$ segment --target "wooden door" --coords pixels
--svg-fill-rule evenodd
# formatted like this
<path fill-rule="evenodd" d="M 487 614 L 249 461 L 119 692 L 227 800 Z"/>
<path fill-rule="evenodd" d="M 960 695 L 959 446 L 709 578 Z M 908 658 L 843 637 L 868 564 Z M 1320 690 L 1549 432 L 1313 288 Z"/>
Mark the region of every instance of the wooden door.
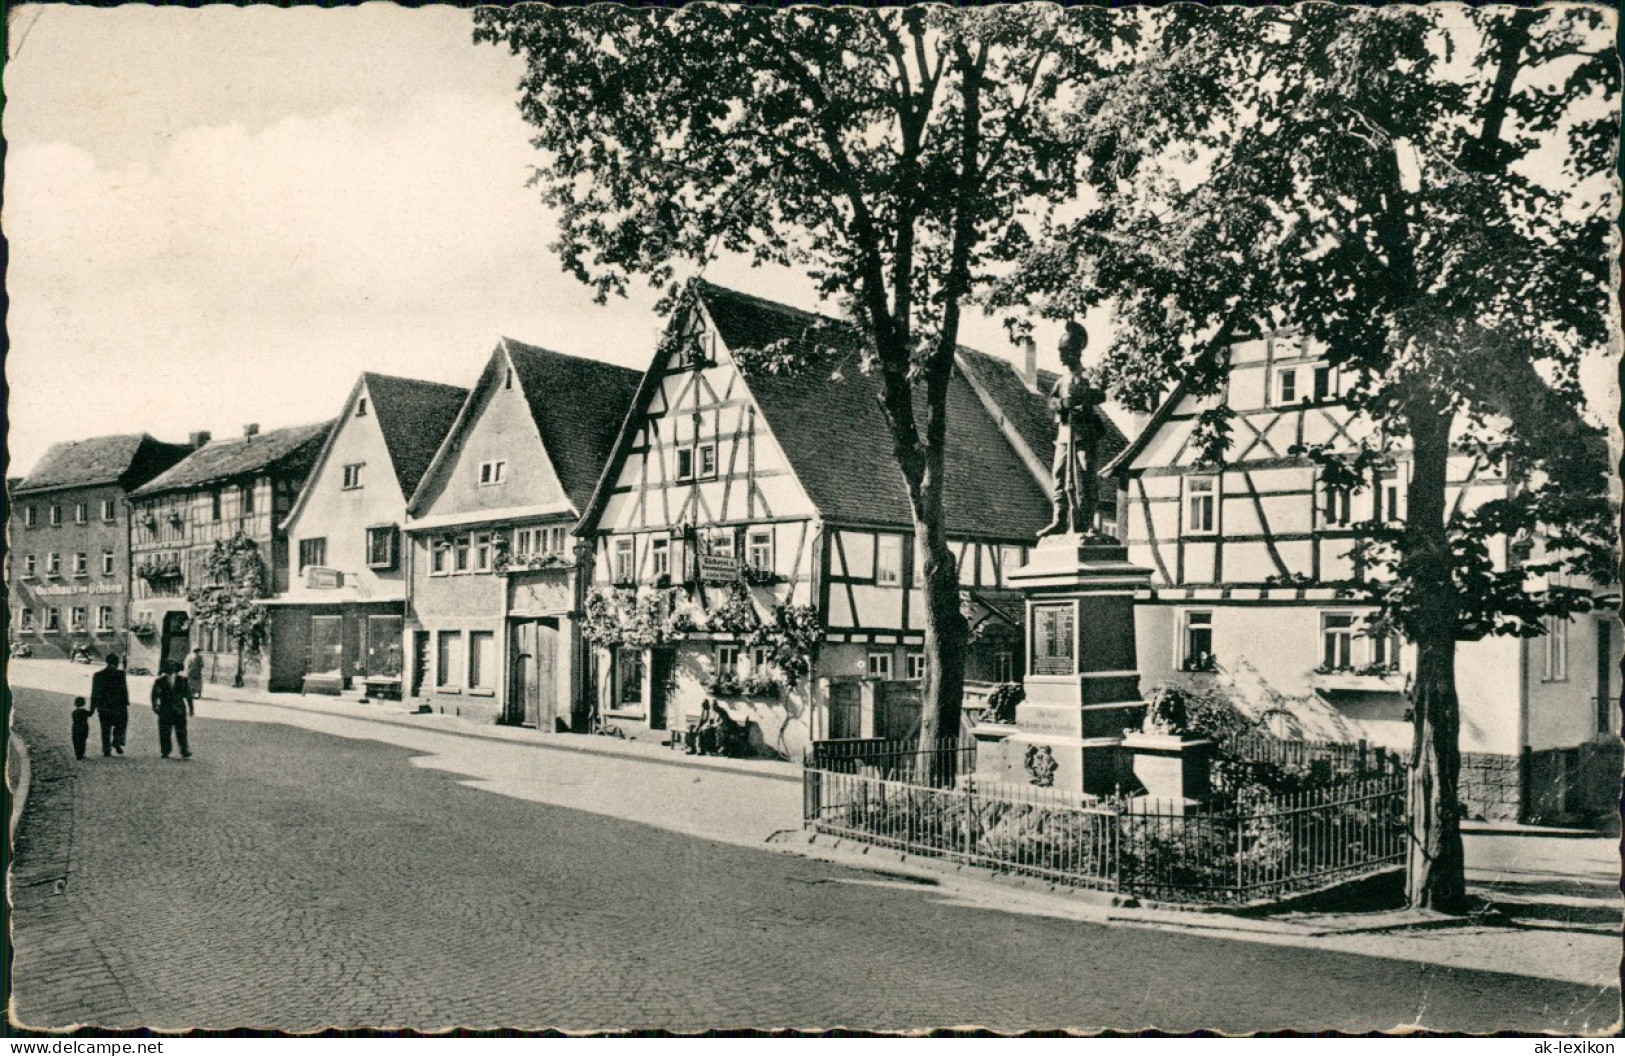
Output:
<path fill-rule="evenodd" d="M 532 686 L 527 708 L 527 721 L 532 721 L 539 730 L 552 732 L 555 728 L 558 711 L 557 686 L 557 653 L 558 629 L 555 621 L 539 621 L 533 624 L 534 652 Z"/>
<path fill-rule="evenodd" d="M 667 730 L 667 695 L 675 664 L 676 653 L 674 648 L 663 647 L 650 650 L 650 668 L 648 712 L 649 727 L 654 730 Z"/>
<path fill-rule="evenodd" d="M 427 678 L 429 658 L 429 632 L 420 630 L 414 632 L 413 657 L 411 676 L 411 696 L 420 696 L 423 685 Z"/>

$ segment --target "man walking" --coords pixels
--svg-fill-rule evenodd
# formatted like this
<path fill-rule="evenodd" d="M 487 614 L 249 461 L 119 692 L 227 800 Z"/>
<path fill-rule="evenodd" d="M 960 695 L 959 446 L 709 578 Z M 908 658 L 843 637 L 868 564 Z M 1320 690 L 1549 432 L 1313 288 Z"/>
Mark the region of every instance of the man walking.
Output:
<path fill-rule="evenodd" d="M 153 709 L 158 718 L 160 748 L 163 758 L 169 758 L 172 750 L 172 739 L 179 748 L 182 758 L 191 758 L 187 736 L 187 718 L 192 699 L 188 684 L 181 672 L 180 662 L 166 659 L 163 664 L 163 675 L 154 682 L 151 697 Z"/>
<path fill-rule="evenodd" d="M 110 757 L 115 751 L 122 756 L 128 723 L 129 695 L 126 675 L 119 667 L 120 657 L 110 652 L 105 658 L 105 667 L 93 675 L 90 699 L 90 712 L 96 715 L 100 724 L 103 754 Z"/>
<path fill-rule="evenodd" d="M 186 677 L 191 696 L 194 701 L 202 698 L 204 683 L 204 658 L 200 648 L 196 648 L 189 656 L 186 667 Z M 191 713 L 196 714 L 194 709 Z"/>

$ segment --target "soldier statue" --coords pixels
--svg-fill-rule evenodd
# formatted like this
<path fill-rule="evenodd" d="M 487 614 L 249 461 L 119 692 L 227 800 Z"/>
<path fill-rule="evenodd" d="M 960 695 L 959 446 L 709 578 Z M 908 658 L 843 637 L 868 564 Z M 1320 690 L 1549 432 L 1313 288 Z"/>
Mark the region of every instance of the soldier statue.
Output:
<path fill-rule="evenodd" d="M 1106 397 L 1082 362 L 1082 353 L 1089 339 L 1084 326 L 1070 320 L 1058 351 L 1067 372 L 1052 387 L 1049 403 L 1056 418 L 1057 432 L 1053 466 L 1053 521 L 1040 533 L 1040 537 L 1063 534 L 1095 535 L 1094 522 L 1099 499 L 1099 443 L 1107 430 L 1099 408 Z"/>

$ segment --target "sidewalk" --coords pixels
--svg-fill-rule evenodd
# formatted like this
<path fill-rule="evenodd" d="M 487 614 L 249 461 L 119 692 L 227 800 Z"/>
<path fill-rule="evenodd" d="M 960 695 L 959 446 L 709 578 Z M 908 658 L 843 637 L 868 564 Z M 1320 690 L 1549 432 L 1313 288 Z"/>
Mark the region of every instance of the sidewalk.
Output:
<path fill-rule="evenodd" d="M 1285 913 L 1255 917 L 1113 905 L 1109 900 L 949 863 L 805 834 L 801 827 L 800 766 L 788 763 L 687 757 L 657 744 L 482 725 L 451 716 L 411 714 L 402 704 L 362 704 L 350 699 L 262 693 L 213 687 L 200 703 L 193 741 L 206 753 L 208 724 L 214 720 L 280 723 L 338 737 L 395 744 L 416 753 L 412 763 L 459 775 L 460 783 L 501 795 L 629 820 L 694 837 L 821 860 L 878 874 L 875 883 L 906 882 L 929 897 L 992 911 L 1186 932 L 1553 979 L 1607 988 L 1618 986 L 1620 900 L 1617 846 L 1605 838 L 1469 833 L 1466 837 L 1469 887 L 1504 910 L 1495 917 L 1463 920 L 1405 911 L 1365 914 Z M 91 668 L 64 662 L 27 660 L 11 664 L 12 684 L 54 692 L 86 693 Z M 145 699 L 151 679 L 131 678 L 132 696 Z M 132 745 L 148 733 L 132 729 Z"/>

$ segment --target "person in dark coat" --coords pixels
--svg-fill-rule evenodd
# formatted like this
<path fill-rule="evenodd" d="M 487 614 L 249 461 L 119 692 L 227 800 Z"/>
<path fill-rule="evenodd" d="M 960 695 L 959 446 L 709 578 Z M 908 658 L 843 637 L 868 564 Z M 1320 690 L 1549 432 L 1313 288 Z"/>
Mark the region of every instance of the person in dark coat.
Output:
<path fill-rule="evenodd" d="M 89 724 L 90 714 L 85 697 L 75 697 L 71 729 L 72 742 L 76 759 L 81 760 L 85 758 L 89 734 Z"/>
<path fill-rule="evenodd" d="M 151 697 L 153 710 L 158 717 L 160 748 L 163 758 L 169 758 L 172 750 L 172 739 L 179 748 L 182 758 L 191 758 L 187 735 L 187 718 L 192 702 L 189 686 L 181 673 L 181 665 L 172 659 L 163 663 L 164 674 L 154 681 Z"/>
<path fill-rule="evenodd" d="M 192 700 L 201 699 L 203 694 L 204 680 L 204 659 L 201 649 L 197 648 L 189 655 L 186 666 L 186 677 Z M 195 709 L 189 709 L 189 714 L 195 714 Z"/>
<path fill-rule="evenodd" d="M 110 653 L 105 656 L 105 667 L 93 675 L 89 711 L 98 717 L 101 731 L 103 755 L 109 756 L 116 752 L 122 756 L 128 724 L 129 693 L 126 675 L 120 668 L 118 655 Z"/>

